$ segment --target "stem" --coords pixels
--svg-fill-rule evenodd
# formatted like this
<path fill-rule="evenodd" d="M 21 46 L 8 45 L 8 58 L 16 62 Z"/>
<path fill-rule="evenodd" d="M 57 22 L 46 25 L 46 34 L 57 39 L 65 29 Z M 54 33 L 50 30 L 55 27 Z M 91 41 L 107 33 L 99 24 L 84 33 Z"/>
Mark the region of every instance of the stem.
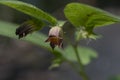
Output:
<path fill-rule="evenodd" d="M 86 73 L 85 74 L 85 70 L 80 58 L 77 48 L 78 46 L 76 41 L 76 44 L 74 45 L 73 46 L 75 52 L 78 62 L 80 69 L 79 73 L 83 79 L 84 80 L 89 80 L 89 79 Z"/>

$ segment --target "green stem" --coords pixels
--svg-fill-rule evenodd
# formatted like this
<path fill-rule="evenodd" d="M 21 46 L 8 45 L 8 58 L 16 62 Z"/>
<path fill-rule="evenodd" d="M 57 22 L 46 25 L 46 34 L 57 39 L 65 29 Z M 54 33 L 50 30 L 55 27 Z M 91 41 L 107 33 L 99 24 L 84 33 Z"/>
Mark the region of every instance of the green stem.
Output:
<path fill-rule="evenodd" d="M 86 73 L 85 74 L 85 70 L 80 58 L 77 48 L 77 46 L 78 48 L 77 43 L 74 45 L 73 46 L 74 50 L 77 58 L 80 69 L 79 74 L 80 72 L 80 74 L 83 79 L 84 80 L 89 80 L 89 79 Z"/>

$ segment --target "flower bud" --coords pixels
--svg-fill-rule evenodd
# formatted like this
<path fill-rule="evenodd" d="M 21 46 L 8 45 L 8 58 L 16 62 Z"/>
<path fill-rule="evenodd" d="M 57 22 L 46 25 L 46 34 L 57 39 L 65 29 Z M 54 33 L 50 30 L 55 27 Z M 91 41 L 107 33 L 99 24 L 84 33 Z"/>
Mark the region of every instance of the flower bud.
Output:
<path fill-rule="evenodd" d="M 44 42 L 50 42 L 50 45 L 53 50 L 56 46 L 57 46 L 61 48 L 63 47 L 63 32 L 61 27 L 55 26 L 56 27 L 52 27 L 49 31 L 49 36 L 47 40 Z"/>

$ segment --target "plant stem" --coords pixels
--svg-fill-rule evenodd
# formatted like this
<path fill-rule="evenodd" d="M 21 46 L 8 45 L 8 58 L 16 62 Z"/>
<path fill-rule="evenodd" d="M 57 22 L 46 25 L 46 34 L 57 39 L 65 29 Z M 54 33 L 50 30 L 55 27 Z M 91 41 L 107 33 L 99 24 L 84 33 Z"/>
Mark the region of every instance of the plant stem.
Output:
<path fill-rule="evenodd" d="M 84 80 L 89 80 L 89 79 L 86 73 L 85 74 L 85 70 L 80 58 L 77 48 L 77 46 L 78 48 L 77 43 L 74 45 L 73 46 L 74 50 L 77 58 L 80 69 L 79 73 L 83 79 Z"/>

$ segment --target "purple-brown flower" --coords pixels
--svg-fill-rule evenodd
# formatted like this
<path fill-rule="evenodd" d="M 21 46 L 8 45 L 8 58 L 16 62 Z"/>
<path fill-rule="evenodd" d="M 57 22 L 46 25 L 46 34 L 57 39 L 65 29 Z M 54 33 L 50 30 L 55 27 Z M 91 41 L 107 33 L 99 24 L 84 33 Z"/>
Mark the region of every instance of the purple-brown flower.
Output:
<path fill-rule="evenodd" d="M 32 33 L 32 32 L 40 29 L 42 25 L 43 27 L 43 24 L 39 21 L 35 20 L 30 20 L 25 22 L 21 25 L 19 25 L 21 26 L 17 28 L 15 33 L 17 33 L 15 34 L 19 36 L 19 39 L 23 37 L 24 37 L 30 33 Z"/>
<path fill-rule="evenodd" d="M 24 22 L 21 26 L 16 29 L 16 35 L 20 36 L 19 37 L 19 39 L 26 36 L 28 34 L 34 31 L 34 29 L 31 24 L 25 23 Z"/>
<path fill-rule="evenodd" d="M 63 32 L 61 27 L 55 26 L 56 27 L 52 27 L 49 32 L 49 36 L 47 40 L 44 41 L 46 42 L 50 42 L 50 45 L 53 50 L 56 46 L 57 46 L 61 48 L 63 48 Z"/>

